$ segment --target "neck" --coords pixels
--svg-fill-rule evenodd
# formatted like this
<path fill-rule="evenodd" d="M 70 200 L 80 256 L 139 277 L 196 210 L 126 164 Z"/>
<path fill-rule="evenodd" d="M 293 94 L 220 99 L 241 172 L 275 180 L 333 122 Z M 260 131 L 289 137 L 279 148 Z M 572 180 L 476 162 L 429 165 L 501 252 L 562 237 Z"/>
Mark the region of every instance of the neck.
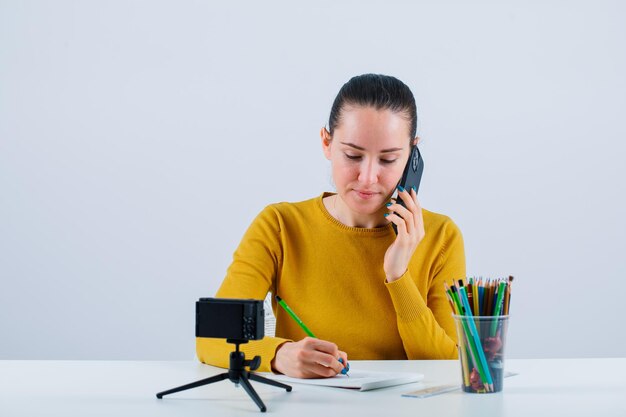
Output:
<path fill-rule="evenodd" d="M 349 227 L 368 228 L 373 228 L 385 226 L 388 222 L 384 218 L 384 207 L 374 213 L 370 214 L 354 213 L 345 203 L 337 193 L 329 198 L 333 201 L 329 201 L 330 210 L 328 210 L 333 217 L 341 223 Z M 327 209 L 329 208 L 327 204 Z"/>

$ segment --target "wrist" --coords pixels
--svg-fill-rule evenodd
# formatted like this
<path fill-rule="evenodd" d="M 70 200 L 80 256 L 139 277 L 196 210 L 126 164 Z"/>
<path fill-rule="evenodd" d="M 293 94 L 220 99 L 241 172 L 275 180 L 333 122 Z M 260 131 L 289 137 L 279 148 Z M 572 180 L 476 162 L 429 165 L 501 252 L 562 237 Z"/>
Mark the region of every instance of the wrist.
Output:
<path fill-rule="evenodd" d="M 400 278 L 398 277 L 394 277 L 386 276 L 386 282 L 389 283 L 396 281 L 396 280 Z"/>
<path fill-rule="evenodd" d="M 393 282 L 401 278 L 406 272 L 406 270 L 401 274 L 386 274 L 386 282 L 389 283 Z"/>
<path fill-rule="evenodd" d="M 270 363 L 270 367 L 272 372 L 278 374 L 282 374 L 284 373 L 280 371 L 277 366 L 279 352 L 281 348 L 285 346 L 287 344 L 293 342 L 287 341 L 278 345 L 275 351 L 274 357 L 271 361 Z"/>

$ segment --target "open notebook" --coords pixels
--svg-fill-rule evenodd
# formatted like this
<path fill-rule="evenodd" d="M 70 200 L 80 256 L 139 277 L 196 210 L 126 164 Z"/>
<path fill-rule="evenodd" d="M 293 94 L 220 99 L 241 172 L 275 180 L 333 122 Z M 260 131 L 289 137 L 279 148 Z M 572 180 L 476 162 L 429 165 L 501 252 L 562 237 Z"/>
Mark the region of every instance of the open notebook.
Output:
<path fill-rule="evenodd" d="M 263 376 L 289 384 L 304 384 L 365 391 L 387 387 L 417 382 L 423 379 L 424 375 L 417 373 L 393 372 L 395 373 L 358 370 L 350 370 L 349 376 L 339 375 L 331 378 L 307 379 L 293 378 L 283 375 L 268 374 Z"/>

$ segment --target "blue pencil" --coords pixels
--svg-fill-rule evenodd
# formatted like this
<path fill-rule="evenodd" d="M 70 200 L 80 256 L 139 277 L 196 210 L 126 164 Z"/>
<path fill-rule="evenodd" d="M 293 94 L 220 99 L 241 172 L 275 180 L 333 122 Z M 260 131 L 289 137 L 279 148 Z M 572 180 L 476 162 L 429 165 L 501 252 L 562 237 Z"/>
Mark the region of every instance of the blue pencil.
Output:
<path fill-rule="evenodd" d="M 466 291 L 464 287 L 460 287 L 459 291 L 461 295 L 461 300 L 466 311 L 466 316 L 471 317 L 466 321 L 468 321 L 471 335 L 474 340 L 479 358 L 487 380 L 487 389 L 493 391 L 493 382 L 482 346 L 478 332 L 473 319 L 471 319 L 472 316 Z"/>

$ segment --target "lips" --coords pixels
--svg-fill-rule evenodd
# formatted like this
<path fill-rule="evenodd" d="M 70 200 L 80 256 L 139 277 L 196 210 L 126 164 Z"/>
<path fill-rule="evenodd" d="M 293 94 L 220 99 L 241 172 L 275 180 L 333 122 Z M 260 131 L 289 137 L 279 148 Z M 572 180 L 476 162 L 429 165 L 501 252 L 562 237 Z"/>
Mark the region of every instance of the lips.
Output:
<path fill-rule="evenodd" d="M 380 193 L 378 193 L 373 191 L 365 190 L 354 190 L 360 198 L 365 199 L 369 199 Z"/>

